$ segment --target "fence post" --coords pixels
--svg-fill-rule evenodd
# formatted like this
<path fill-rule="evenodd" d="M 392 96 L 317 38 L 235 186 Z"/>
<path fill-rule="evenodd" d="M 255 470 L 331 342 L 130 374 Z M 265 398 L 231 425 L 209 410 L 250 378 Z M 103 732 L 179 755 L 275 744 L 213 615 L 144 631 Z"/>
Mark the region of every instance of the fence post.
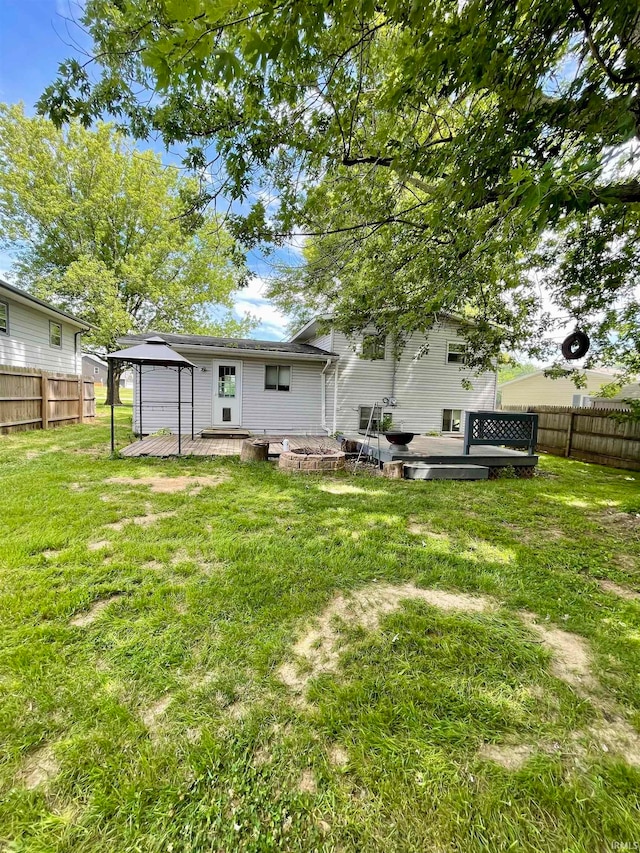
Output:
<path fill-rule="evenodd" d="M 49 399 L 49 384 L 48 375 L 43 371 L 41 374 L 41 411 L 42 429 L 44 430 L 48 429 Z"/>
<path fill-rule="evenodd" d="M 78 380 L 78 400 L 79 406 L 78 423 L 81 424 L 84 422 L 84 378 L 81 374 Z"/>
<path fill-rule="evenodd" d="M 565 445 L 564 456 L 568 458 L 570 456 L 571 450 L 572 440 L 574 428 L 574 421 L 575 413 L 571 412 L 569 417 L 569 421 Z"/>

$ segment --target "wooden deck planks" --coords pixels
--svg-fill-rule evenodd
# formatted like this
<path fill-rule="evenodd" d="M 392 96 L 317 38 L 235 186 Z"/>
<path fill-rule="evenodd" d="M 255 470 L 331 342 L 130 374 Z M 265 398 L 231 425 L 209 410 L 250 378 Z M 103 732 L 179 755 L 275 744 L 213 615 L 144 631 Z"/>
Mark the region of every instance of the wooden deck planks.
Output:
<path fill-rule="evenodd" d="M 243 439 L 239 438 L 196 438 L 192 441 L 187 435 L 182 437 L 182 455 L 211 457 L 220 456 L 239 456 Z M 178 455 L 178 438 L 174 435 L 169 436 L 149 436 L 128 446 L 121 450 L 121 454 L 126 457 L 140 457 L 149 456 L 165 458 Z M 269 440 L 269 455 L 276 456 L 283 452 L 282 440 L 288 437 L 291 449 L 297 449 L 303 447 L 311 447 L 315 448 L 328 447 L 339 449 L 339 444 L 335 440 L 322 436 L 261 436 Z"/>

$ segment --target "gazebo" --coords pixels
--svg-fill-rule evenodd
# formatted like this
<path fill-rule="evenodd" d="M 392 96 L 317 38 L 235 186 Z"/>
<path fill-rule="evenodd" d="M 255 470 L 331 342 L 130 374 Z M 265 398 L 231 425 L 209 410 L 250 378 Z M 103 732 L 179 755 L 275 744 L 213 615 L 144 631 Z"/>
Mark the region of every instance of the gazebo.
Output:
<path fill-rule="evenodd" d="M 189 371 L 191 376 L 191 440 L 194 441 L 194 371 L 195 365 L 169 347 L 161 337 L 154 336 L 147 339 L 144 343 L 107 355 L 108 369 L 108 386 L 111 403 L 111 452 L 115 452 L 114 399 L 114 363 L 118 362 L 132 366 L 138 382 L 138 417 L 139 439 L 143 439 L 142 420 L 143 398 L 142 394 L 143 386 L 142 379 L 144 365 L 153 369 L 161 367 L 176 370 L 178 379 L 177 398 L 178 428 L 178 454 L 181 455 L 182 407 L 181 377 L 184 370 Z"/>

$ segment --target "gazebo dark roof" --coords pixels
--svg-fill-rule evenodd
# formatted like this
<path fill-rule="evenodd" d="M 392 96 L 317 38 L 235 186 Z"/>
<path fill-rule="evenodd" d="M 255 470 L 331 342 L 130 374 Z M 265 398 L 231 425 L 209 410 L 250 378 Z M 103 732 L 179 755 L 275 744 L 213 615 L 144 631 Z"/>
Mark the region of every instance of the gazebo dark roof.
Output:
<path fill-rule="evenodd" d="M 142 365 L 171 366 L 195 366 L 183 356 L 171 349 L 163 339 L 158 336 L 153 336 L 146 339 L 145 342 L 107 355 L 107 359 L 123 361 Z"/>
<path fill-rule="evenodd" d="M 194 373 L 195 365 L 183 356 L 172 350 L 160 336 L 150 336 L 142 343 L 107 355 L 108 365 L 108 381 L 111 403 L 111 449 L 113 454 L 115 447 L 114 402 L 114 386 L 113 371 L 115 362 L 123 362 L 137 365 L 139 404 L 139 433 L 141 442 L 143 438 L 142 421 L 142 384 L 143 366 L 172 368 L 176 370 L 178 381 L 177 385 L 178 389 L 177 409 L 178 413 L 178 455 L 182 453 L 182 436 L 181 423 L 182 417 L 181 378 L 182 370 L 186 369 L 191 375 L 191 439 L 194 440 Z"/>

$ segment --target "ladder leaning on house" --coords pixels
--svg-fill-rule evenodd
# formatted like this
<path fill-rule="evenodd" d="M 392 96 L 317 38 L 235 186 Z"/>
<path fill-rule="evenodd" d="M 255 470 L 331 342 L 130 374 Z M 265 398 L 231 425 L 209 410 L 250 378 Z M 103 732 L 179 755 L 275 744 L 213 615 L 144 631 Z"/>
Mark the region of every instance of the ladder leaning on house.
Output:
<path fill-rule="evenodd" d="M 380 454 L 380 421 L 382 417 L 382 410 L 377 401 L 372 406 L 363 441 L 360 445 L 360 447 L 356 461 L 354 465 L 354 475 L 364 454 L 367 459 L 371 457 L 370 448 L 370 439 L 372 436 L 372 427 L 375 414 L 379 411 L 379 415 L 376 432 L 378 444 L 378 459 Z M 366 455 L 364 452 L 366 446 Z"/>

